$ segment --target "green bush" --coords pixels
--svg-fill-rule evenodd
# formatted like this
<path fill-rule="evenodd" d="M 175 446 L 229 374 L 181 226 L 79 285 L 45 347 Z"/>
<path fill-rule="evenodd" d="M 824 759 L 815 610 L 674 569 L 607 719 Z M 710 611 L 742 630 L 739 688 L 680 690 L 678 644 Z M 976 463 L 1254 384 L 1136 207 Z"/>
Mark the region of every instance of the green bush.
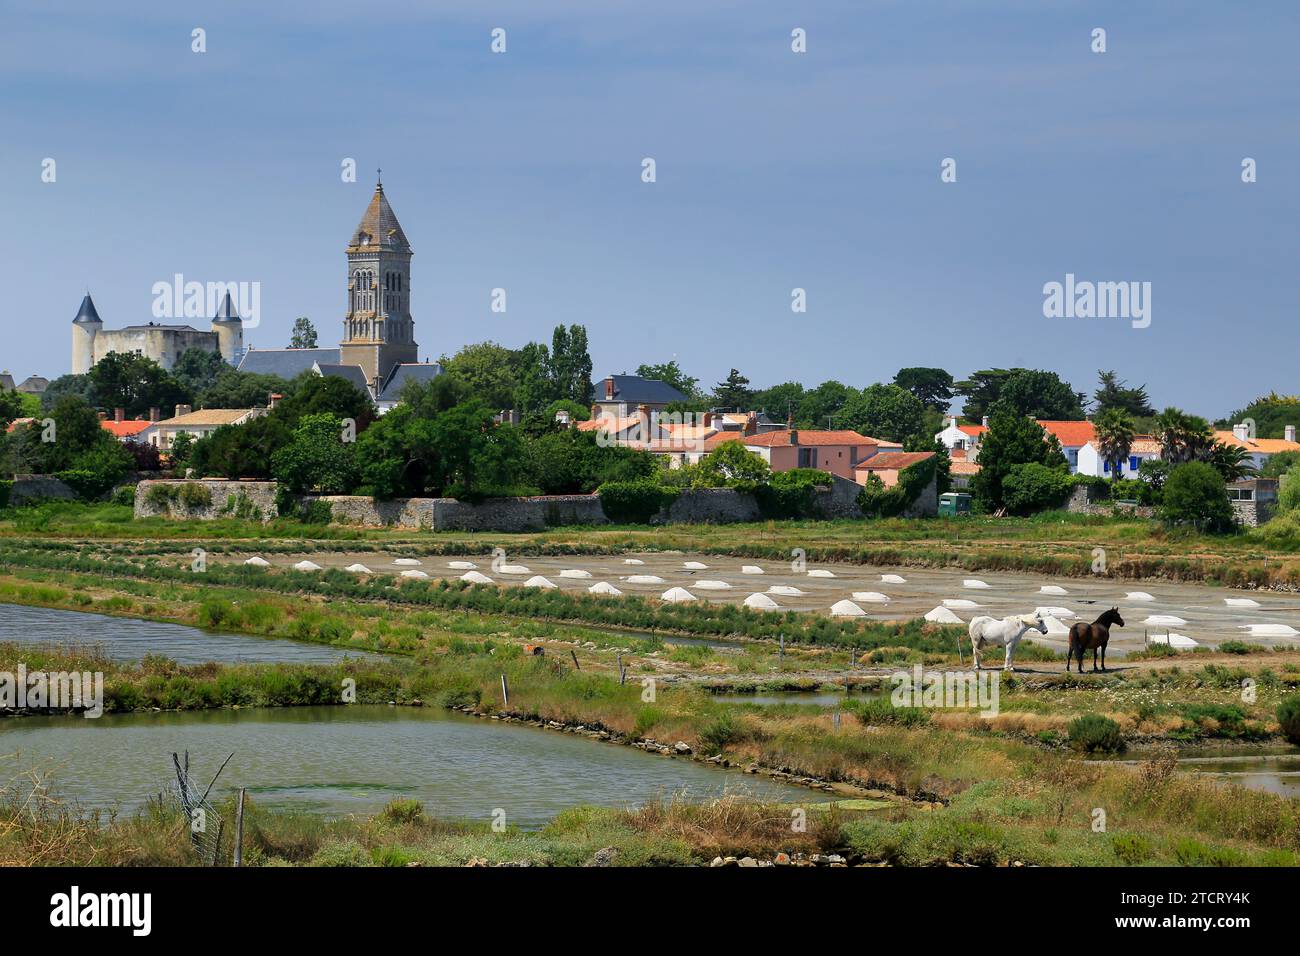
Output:
<path fill-rule="evenodd" d="M 1067 731 L 1071 745 L 1077 749 L 1087 752 L 1101 752 L 1112 753 L 1122 751 L 1124 744 L 1119 726 L 1115 721 L 1101 715 L 1089 713 L 1079 717 L 1069 723 Z"/>
<path fill-rule="evenodd" d="M 1035 462 L 1012 465 L 1003 482 L 1003 500 L 1008 509 L 1015 514 L 1026 515 L 1034 512 L 1060 507 L 1069 496 L 1072 486 L 1071 477 L 1063 471 Z"/>
<path fill-rule="evenodd" d="M 1152 855 L 1152 847 L 1150 841 L 1138 834 L 1115 834 L 1112 838 L 1112 848 L 1117 858 L 1127 865 L 1138 865 L 1149 859 Z"/>
<path fill-rule="evenodd" d="M 857 498 L 857 503 L 866 516 L 874 518 L 896 517 L 905 513 L 916 501 L 937 473 L 938 456 L 926 459 L 904 469 L 898 473 L 898 482 L 892 487 L 886 488 L 878 475 L 871 474 Z"/>
<path fill-rule="evenodd" d="M 210 489 L 205 485 L 194 483 L 186 483 L 180 487 L 178 498 L 181 504 L 189 511 L 197 510 L 211 506 L 212 498 Z"/>
<path fill-rule="evenodd" d="M 757 486 L 754 492 L 760 511 L 764 518 L 772 520 L 799 519 L 813 517 L 814 490 L 818 487 L 829 485 L 831 480 L 827 474 L 817 469 L 798 468 L 773 474 L 769 482 Z"/>
<path fill-rule="evenodd" d="M 623 524 L 646 524 L 663 508 L 675 501 L 679 494 L 676 490 L 665 488 L 653 480 L 642 479 L 634 481 L 604 483 L 598 489 L 604 514 L 613 522 Z"/>
<path fill-rule="evenodd" d="M 1276 716 L 1284 736 L 1293 744 L 1300 744 L 1300 694 L 1294 693 L 1282 699 L 1276 710 Z"/>
<path fill-rule="evenodd" d="M 1171 525 L 1189 525 L 1208 532 L 1220 532 L 1232 530 L 1235 522 L 1233 510 L 1227 496 L 1224 478 L 1212 465 L 1194 461 L 1181 464 L 1171 470 L 1163 486 L 1160 516 L 1165 523 Z"/>
<path fill-rule="evenodd" d="M 422 803 L 416 799 L 398 797 L 390 801 L 384 808 L 382 812 L 385 819 L 395 823 L 415 823 L 423 817 L 424 811 Z"/>
<path fill-rule="evenodd" d="M 730 713 L 724 713 L 708 722 L 700 731 L 698 737 L 701 745 L 706 753 L 710 755 L 721 753 L 727 745 L 739 739 L 741 735 L 741 730 L 737 721 Z"/>

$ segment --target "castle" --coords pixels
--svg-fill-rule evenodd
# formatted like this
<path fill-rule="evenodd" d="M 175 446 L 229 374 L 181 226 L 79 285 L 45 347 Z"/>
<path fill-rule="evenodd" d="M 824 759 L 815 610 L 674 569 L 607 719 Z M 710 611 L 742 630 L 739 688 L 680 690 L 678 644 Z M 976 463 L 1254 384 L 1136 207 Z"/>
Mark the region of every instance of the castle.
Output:
<path fill-rule="evenodd" d="M 73 322 L 71 370 L 73 374 L 84 374 L 110 353 L 139 353 L 169 370 L 186 349 L 197 348 L 220 353 L 227 362 L 235 365 L 242 353 L 243 323 L 228 293 L 211 321 L 211 331 L 202 331 L 187 325 L 149 323 L 107 331 L 88 292 Z"/>
<path fill-rule="evenodd" d="M 412 249 L 384 192 L 382 181 L 378 181 L 371 201 L 347 246 L 347 306 L 340 345 L 334 348 L 243 349 L 243 324 L 228 292 L 207 333 L 185 325 L 140 325 L 106 331 L 88 293 L 73 323 L 73 373 L 84 373 L 110 352 L 138 352 L 170 369 L 187 347 L 215 351 L 241 371 L 292 378 L 304 372 L 345 377 L 378 403 L 381 411 L 393 407 L 407 381 L 431 379 L 443 371 L 438 363 L 419 363 L 410 306 L 410 282 Z"/>

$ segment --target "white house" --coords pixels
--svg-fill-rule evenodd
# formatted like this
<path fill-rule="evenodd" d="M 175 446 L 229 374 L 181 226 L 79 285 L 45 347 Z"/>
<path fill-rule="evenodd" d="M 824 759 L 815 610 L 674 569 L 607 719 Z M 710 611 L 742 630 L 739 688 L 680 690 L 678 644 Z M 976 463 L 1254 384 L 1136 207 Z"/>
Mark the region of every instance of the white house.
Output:
<path fill-rule="evenodd" d="M 1150 459 L 1160 459 L 1161 444 L 1154 439 L 1138 435 L 1131 444 L 1127 458 L 1119 463 L 1118 477 L 1137 479 L 1142 461 Z M 1109 463 L 1103 460 L 1099 446 L 1094 439 L 1079 448 L 1077 454 L 1077 468 L 1072 468 L 1072 472 L 1089 476 L 1109 478 L 1113 477 Z"/>
<path fill-rule="evenodd" d="M 227 425 L 239 425 L 267 413 L 268 408 L 238 409 L 206 409 L 192 412 L 187 405 L 178 405 L 172 418 L 152 423 L 136 435 L 134 440 L 155 446 L 162 452 L 169 451 L 175 437 L 182 432 L 189 434 L 195 440 L 206 437 L 221 427 Z"/>

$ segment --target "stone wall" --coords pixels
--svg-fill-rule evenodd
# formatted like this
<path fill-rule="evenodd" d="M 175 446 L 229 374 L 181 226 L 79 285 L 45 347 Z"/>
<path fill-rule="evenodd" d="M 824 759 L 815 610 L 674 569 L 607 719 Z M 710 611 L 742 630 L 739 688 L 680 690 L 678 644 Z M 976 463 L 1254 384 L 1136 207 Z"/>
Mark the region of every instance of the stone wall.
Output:
<path fill-rule="evenodd" d="M 29 504 L 45 500 L 76 500 L 79 496 L 67 484 L 55 477 L 44 475 L 15 475 L 8 503 L 14 506 Z"/>
<path fill-rule="evenodd" d="M 864 517 L 857 500 L 862 488 L 857 482 L 834 475 L 829 475 L 831 482 L 829 487 L 815 489 L 813 497 L 813 508 L 820 517 L 828 519 L 855 519 Z"/>
<path fill-rule="evenodd" d="M 753 495 L 727 488 L 685 489 L 674 502 L 661 510 L 652 520 L 651 524 L 684 523 L 729 523 L 761 520 L 762 516 L 757 502 Z"/>
<path fill-rule="evenodd" d="M 491 499 L 478 505 L 447 498 L 421 498 L 378 501 L 362 496 L 308 496 L 308 500 L 326 501 L 330 504 L 334 523 L 374 526 L 395 526 L 414 529 L 435 530 L 502 531 L 506 532 L 542 530 L 553 526 L 603 524 L 608 522 L 596 495 L 567 495 Z"/>
<path fill-rule="evenodd" d="M 138 518 L 159 516 L 178 519 L 209 520 L 234 517 L 259 519 L 266 522 L 277 516 L 276 495 L 276 483 L 268 481 L 238 481 L 211 479 L 196 480 L 175 480 L 141 481 L 135 489 L 134 515 Z M 188 500 L 183 490 L 187 486 L 206 490 L 207 503 L 201 503 L 193 493 L 189 493 Z M 165 493 L 150 494 L 151 490 L 160 487 L 168 489 Z"/>

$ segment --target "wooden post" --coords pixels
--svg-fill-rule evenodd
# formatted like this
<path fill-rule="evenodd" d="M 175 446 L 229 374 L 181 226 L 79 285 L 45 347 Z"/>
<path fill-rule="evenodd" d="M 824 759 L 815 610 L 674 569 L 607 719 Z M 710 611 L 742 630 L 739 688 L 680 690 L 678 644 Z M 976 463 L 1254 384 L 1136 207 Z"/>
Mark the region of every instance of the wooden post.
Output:
<path fill-rule="evenodd" d="M 504 673 L 501 676 L 501 685 L 503 697 L 503 708 L 509 708 L 509 696 L 507 679 Z"/>
<path fill-rule="evenodd" d="M 576 656 L 576 651 L 571 648 L 571 656 L 576 670 L 580 670 L 580 665 L 577 657 Z"/>
<path fill-rule="evenodd" d="M 784 636 L 782 633 L 779 637 L 779 660 L 783 662 L 784 658 Z"/>
<path fill-rule="evenodd" d="M 626 674 L 622 662 L 621 650 L 617 652 L 616 658 L 616 662 L 619 674 L 620 681 L 620 685 L 624 685 Z"/>
<path fill-rule="evenodd" d="M 959 631 L 956 636 L 959 661 L 959 666 L 964 666 L 964 659 L 962 654 L 961 641 L 961 634 Z"/>
<path fill-rule="evenodd" d="M 241 787 L 238 793 L 236 812 L 235 842 L 233 850 L 233 866 L 237 868 L 242 866 L 242 846 L 245 788 Z"/>

